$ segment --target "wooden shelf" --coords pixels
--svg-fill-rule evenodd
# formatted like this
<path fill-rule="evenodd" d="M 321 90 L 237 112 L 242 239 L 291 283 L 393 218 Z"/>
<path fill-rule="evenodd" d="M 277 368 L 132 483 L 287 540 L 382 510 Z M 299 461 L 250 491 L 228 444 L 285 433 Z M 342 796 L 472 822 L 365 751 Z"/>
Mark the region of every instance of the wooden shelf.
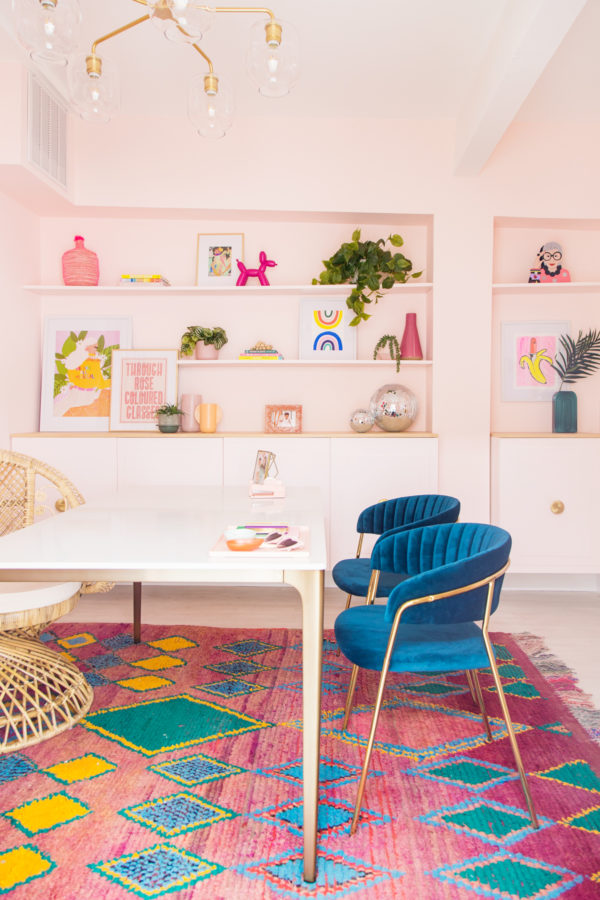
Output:
<path fill-rule="evenodd" d="M 16 433 L 11 435 L 11 439 L 37 438 L 155 438 L 167 440 L 188 439 L 243 438 L 282 438 L 286 439 L 301 438 L 333 438 L 382 439 L 438 438 L 438 434 L 430 432 L 421 432 L 408 430 L 403 432 L 388 432 L 375 429 L 365 433 L 357 433 L 351 430 L 339 432 L 328 432 L 275 433 L 268 433 L 263 431 L 225 432 L 204 433 L 196 432 L 192 433 L 178 432 L 174 434 L 161 434 L 158 429 L 150 431 L 60 432 Z"/>
<path fill-rule="evenodd" d="M 104 296 L 125 294 L 148 297 L 170 295 L 202 295 L 213 296 L 217 294 L 229 296 L 240 295 L 264 296 L 273 295 L 314 295 L 347 296 L 351 289 L 351 285 L 271 285 L 267 286 L 255 285 L 218 287 L 194 286 L 177 286 L 125 284 L 121 285 L 77 286 L 53 285 L 25 285 L 24 290 L 41 295 L 75 295 Z M 396 285 L 390 290 L 383 293 L 418 293 L 431 290 L 433 286 L 431 282 L 411 281 L 405 284 Z"/>

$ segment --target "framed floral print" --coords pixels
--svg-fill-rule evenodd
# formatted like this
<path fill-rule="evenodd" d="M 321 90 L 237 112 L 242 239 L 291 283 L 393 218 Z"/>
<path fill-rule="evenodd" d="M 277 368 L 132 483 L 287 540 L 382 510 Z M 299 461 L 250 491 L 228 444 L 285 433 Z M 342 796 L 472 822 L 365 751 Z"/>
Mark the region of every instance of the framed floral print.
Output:
<path fill-rule="evenodd" d="M 114 350 L 131 346 L 132 325 L 129 317 L 91 317 L 73 315 L 46 318 L 44 324 L 40 418 L 40 431 L 108 431 L 112 382 L 112 354 Z"/>

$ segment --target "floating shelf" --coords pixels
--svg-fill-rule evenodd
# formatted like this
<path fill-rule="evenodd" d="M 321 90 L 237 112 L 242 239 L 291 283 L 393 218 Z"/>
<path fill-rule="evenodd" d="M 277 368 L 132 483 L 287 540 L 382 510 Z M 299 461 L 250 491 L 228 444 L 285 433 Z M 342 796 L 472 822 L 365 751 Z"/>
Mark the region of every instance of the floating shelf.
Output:
<path fill-rule="evenodd" d="M 492 288 L 494 293 L 520 293 L 524 292 L 533 293 L 538 293 L 546 295 L 560 293 L 560 294 L 582 292 L 600 292 L 600 282 L 565 282 L 555 283 L 551 282 L 537 283 L 530 283 L 493 283 Z"/>
<path fill-rule="evenodd" d="M 192 286 L 171 286 L 131 283 L 123 285 L 74 286 L 56 285 L 25 285 L 24 289 L 35 294 L 56 296 L 73 294 L 96 296 L 121 295 L 125 294 L 150 296 L 199 295 L 214 296 L 218 294 L 230 296 L 239 295 L 263 296 L 274 295 L 318 295 L 347 296 L 352 285 L 271 285 L 267 286 L 255 285 L 218 287 Z M 430 282 L 413 281 L 397 285 L 383 294 L 412 293 L 420 293 L 431 290 L 433 286 Z"/>
<path fill-rule="evenodd" d="M 249 367 L 266 366 L 272 368 L 281 366 L 288 367 L 325 366 L 333 367 L 356 366 L 372 367 L 395 366 L 395 362 L 391 360 L 341 359 L 342 360 L 307 359 L 259 360 L 220 359 L 214 360 L 180 359 L 177 364 L 181 367 L 205 367 L 209 366 L 228 367 Z M 432 360 L 401 360 L 401 368 L 406 366 L 417 367 L 432 367 Z"/>

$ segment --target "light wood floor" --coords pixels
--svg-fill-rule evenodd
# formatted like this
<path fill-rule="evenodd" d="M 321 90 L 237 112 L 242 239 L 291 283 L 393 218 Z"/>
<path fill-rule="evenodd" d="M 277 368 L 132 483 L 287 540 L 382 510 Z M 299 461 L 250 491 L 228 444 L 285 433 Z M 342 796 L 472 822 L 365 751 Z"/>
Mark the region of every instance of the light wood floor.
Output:
<path fill-rule="evenodd" d="M 542 592 L 505 590 L 498 610 L 492 618 L 492 631 L 529 632 L 543 638 L 550 651 L 560 658 L 577 674 L 581 689 L 592 696 L 600 709 L 600 666 L 598 662 L 598 635 L 600 631 L 600 594 L 584 592 Z M 293 588 L 282 586 L 166 586 L 150 585 L 143 588 L 142 622 L 153 624 L 201 624 L 211 626 L 234 626 L 244 628 L 278 627 L 301 628 L 301 610 L 297 593 Z M 61 621 L 86 622 L 131 622 L 132 590 L 130 585 L 117 585 L 110 593 L 84 596 L 74 610 Z M 331 628 L 338 613 L 344 607 L 345 597 L 335 588 L 327 588 L 325 599 L 325 628 Z"/>

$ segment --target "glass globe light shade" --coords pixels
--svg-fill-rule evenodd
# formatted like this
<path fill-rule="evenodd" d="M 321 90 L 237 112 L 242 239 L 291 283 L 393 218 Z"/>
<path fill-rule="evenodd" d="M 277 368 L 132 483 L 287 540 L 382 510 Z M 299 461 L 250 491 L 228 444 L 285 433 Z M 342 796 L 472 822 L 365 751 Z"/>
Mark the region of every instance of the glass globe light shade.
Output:
<path fill-rule="evenodd" d="M 281 40 L 267 41 L 267 30 L 271 23 L 263 19 L 251 27 L 251 42 L 247 56 L 247 69 L 249 77 L 257 86 L 261 95 L 268 97 L 281 97 L 289 92 L 298 79 L 300 67 L 299 60 L 299 44 L 296 30 L 292 25 L 279 20 L 274 24 L 281 28 Z"/>
<path fill-rule="evenodd" d="M 189 85 L 188 96 L 188 114 L 190 119 L 200 135 L 207 138 L 216 139 L 223 137 L 232 125 L 234 114 L 234 103 L 233 94 L 226 82 L 214 75 L 207 76 L 199 75 L 192 79 Z M 216 91 L 210 89 L 206 90 L 207 79 L 212 79 L 216 84 Z"/>
<path fill-rule="evenodd" d="M 375 423 L 383 430 L 393 432 L 404 431 L 411 425 L 416 417 L 418 406 L 416 396 L 406 387 L 399 384 L 385 384 L 374 393 L 370 401 L 370 411 L 374 417 Z"/>
<path fill-rule="evenodd" d="M 166 38 L 175 42 L 195 43 L 208 31 L 212 24 L 214 16 L 214 10 L 197 0 L 147 0 L 147 7 L 152 23 L 161 30 Z"/>
<path fill-rule="evenodd" d="M 19 40 L 26 48 L 34 60 L 66 65 L 70 54 L 76 49 L 79 39 L 81 13 L 78 0 L 17 0 L 13 0 L 13 9 L 16 32 Z"/>
<path fill-rule="evenodd" d="M 68 70 L 68 80 L 71 102 L 76 112 L 84 119 L 91 122 L 106 123 L 118 112 L 120 103 L 118 76 L 116 67 L 111 59 L 103 56 L 101 60 L 101 75 L 88 75 L 85 55 L 79 55 L 72 60 Z"/>

